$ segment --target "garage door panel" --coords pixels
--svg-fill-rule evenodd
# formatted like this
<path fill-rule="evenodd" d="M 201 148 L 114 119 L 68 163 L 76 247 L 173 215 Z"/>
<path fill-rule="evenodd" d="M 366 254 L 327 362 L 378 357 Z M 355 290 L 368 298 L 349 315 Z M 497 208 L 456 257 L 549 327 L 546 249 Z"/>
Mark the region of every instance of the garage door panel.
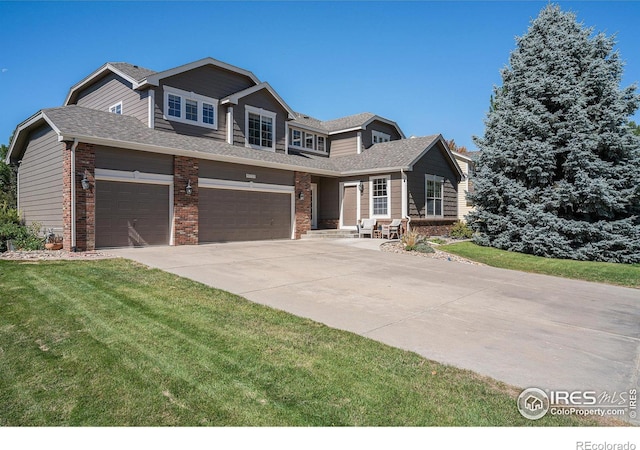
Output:
<path fill-rule="evenodd" d="M 163 185 L 102 181 L 96 182 L 96 247 L 112 247 L 158 245 L 168 245 L 170 229 L 169 224 L 169 186 Z"/>
<path fill-rule="evenodd" d="M 217 189 L 201 189 L 199 195 L 199 226 L 200 242 L 215 242 L 253 240 L 282 239 L 291 238 L 291 194 Z"/>

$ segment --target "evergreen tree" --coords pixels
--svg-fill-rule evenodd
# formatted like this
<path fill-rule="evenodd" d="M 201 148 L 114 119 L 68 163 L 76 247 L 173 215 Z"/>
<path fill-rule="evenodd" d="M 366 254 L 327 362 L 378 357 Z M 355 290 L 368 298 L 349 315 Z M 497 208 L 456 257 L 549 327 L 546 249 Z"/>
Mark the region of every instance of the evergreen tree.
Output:
<path fill-rule="evenodd" d="M 6 164 L 4 160 L 8 151 L 8 147 L 3 144 L 0 147 L 0 205 L 5 204 L 9 207 L 14 208 L 16 207 L 16 179 L 15 172 L 12 167 Z"/>
<path fill-rule="evenodd" d="M 476 232 L 476 242 L 503 249 L 550 257 L 621 262 L 640 262 L 640 139 L 631 132 L 628 122 L 640 102 L 634 86 L 620 89 L 623 64 L 614 48 L 615 40 L 578 23 L 574 14 L 561 11 L 558 6 L 548 4 L 531 24 L 526 34 L 517 39 L 517 46 L 510 56 L 510 65 L 501 71 L 503 84 L 494 90 L 492 106 L 487 116 L 484 137 L 474 139 L 481 152 L 477 160 L 474 193 L 469 195 L 476 208 L 467 218 Z"/>

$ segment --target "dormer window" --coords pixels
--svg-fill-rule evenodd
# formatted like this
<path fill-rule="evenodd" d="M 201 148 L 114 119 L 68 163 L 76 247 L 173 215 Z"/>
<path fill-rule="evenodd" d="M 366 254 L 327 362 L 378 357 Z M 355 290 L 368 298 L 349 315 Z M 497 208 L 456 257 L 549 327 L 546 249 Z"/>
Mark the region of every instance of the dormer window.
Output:
<path fill-rule="evenodd" d="M 167 120 L 195 125 L 208 128 L 217 129 L 217 112 L 218 100 L 190 92 L 184 91 L 176 88 L 165 86 L 164 89 L 164 115 Z"/>
<path fill-rule="evenodd" d="M 391 140 L 391 136 L 388 134 L 384 133 L 374 130 L 372 130 L 372 140 L 374 144 L 385 142 L 389 142 Z"/>
<path fill-rule="evenodd" d="M 251 106 L 245 106 L 246 115 L 245 119 L 246 127 L 246 134 L 245 143 L 247 147 L 265 150 L 275 151 L 275 144 L 276 140 L 275 135 L 276 113 Z"/>
<path fill-rule="evenodd" d="M 122 102 L 117 103 L 117 104 L 110 106 L 109 110 L 112 114 L 113 113 L 121 115 L 122 113 Z"/>
<path fill-rule="evenodd" d="M 290 141 L 289 147 L 302 150 L 310 150 L 316 152 L 321 152 L 326 153 L 326 137 L 313 132 L 298 130 L 300 129 L 290 128 L 289 143 Z"/>

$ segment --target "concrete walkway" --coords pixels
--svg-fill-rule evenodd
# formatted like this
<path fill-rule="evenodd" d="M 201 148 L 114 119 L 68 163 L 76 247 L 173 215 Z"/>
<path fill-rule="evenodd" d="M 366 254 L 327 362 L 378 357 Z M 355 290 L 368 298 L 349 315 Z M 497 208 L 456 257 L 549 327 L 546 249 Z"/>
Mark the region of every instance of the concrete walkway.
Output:
<path fill-rule="evenodd" d="M 637 389 L 640 366 L 640 290 L 623 288 L 407 255 L 376 251 L 380 241 L 347 239 L 326 241 L 276 241 L 112 250 L 115 254 L 241 295 L 253 301 L 362 335 L 397 347 L 414 351 L 430 359 L 468 369 L 520 387 L 618 392 Z"/>

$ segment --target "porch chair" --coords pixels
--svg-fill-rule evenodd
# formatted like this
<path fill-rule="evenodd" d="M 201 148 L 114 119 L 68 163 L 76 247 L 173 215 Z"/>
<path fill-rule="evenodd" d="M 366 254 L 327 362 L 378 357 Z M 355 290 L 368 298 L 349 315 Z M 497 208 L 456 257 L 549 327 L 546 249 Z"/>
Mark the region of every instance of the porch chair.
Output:
<path fill-rule="evenodd" d="M 376 219 L 363 219 L 360 224 L 358 228 L 358 233 L 360 238 L 364 235 L 368 234 L 371 237 L 373 237 L 373 232 L 376 226 Z"/>
<path fill-rule="evenodd" d="M 387 237 L 387 239 L 391 239 L 391 236 L 395 234 L 396 238 L 400 238 L 401 233 L 402 219 L 394 219 L 391 223 L 387 225 L 382 225 L 381 236 L 383 238 Z"/>

